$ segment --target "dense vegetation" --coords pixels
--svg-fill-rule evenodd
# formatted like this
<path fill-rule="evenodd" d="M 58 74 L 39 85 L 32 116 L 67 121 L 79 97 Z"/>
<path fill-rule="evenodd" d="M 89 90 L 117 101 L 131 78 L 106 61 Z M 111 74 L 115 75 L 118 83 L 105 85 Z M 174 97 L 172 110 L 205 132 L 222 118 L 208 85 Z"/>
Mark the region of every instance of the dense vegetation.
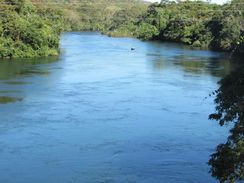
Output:
<path fill-rule="evenodd" d="M 52 9 L 58 9 L 63 12 L 63 14 L 65 21 L 66 30 L 74 30 L 78 31 L 82 30 L 99 31 L 105 31 L 114 26 L 113 23 L 117 24 L 122 23 L 126 20 L 136 19 L 141 13 L 146 11 L 147 5 L 141 1 L 129 0 L 122 0 L 124 1 L 118 0 L 31 0 L 34 5 L 40 7 L 38 8 L 48 7 Z"/>
<path fill-rule="evenodd" d="M 244 66 L 242 61 L 235 70 L 227 76 L 220 81 L 220 88 L 215 92 L 216 96 L 215 102 L 216 104 L 216 113 L 210 115 L 210 118 L 219 121 L 221 126 L 232 123 L 233 125 L 226 143 L 221 144 L 217 146 L 216 152 L 212 155 L 208 165 L 211 165 L 211 171 L 212 175 L 222 182 L 229 182 L 233 183 L 236 181 L 244 180 Z"/>
<path fill-rule="evenodd" d="M 126 0 L 122 2 L 118 0 L 96 0 L 91 1 L 79 0 L 0 0 L 0 58 L 29 57 L 33 57 L 54 55 L 58 54 L 59 41 L 60 33 L 63 31 L 72 31 L 89 30 L 106 32 L 106 30 L 117 28 L 118 24 L 122 24 L 126 21 L 131 21 L 130 24 L 132 24 L 134 19 L 146 10 L 147 5 L 144 3 L 131 0 Z M 127 29 L 122 31 L 127 32 L 126 37 L 130 33 Z M 120 32 L 120 36 L 125 33 Z M 112 34 L 115 35 L 116 31 Z"/>
<path fill-rule="evenodd" d="M 128 29 L 133 30 L 133 36 L 146 40 L 153 39 L 180 42 L 196 47 L 207 48 L 216 50 L 229 51 L 235 51 L 235 53 L 243 53 L 244 51 L 244 11 L 244 4 L 243 0 L 234 0 L 230 3 L 222 6 L 199 1 L 185 1 L 177 3 L 171 1 L 163 0 L 160 4 L 156 3 L 149 6 L 146 12 L 139 16 L 137 22 L 131 27 Z M 121 30 L 126 24 L 116 27 L 114 31 Z"/>
<path fill-rule="evenodd" d="M 35 7 L 32 3 L 26 0 L 0 0 L 0 57 L 10 57 L 8 58 L 17 57 L 32 57 L 43 56 L 56 55 L 58 54 L 59 40 L 59 35 L 62 30 L 61 27 L 62 24 L 60 12 L 46 9 L 39 9 Z M 51 14 L 55 14 L 55 17 L 49 18 Z"/>
<path fill-rule="evenodd" d="M 118 0 L 93 0 L 89 1 L 81 0 L 0 0 L 0 57 L 30 57 L 54 55 L 58 54 L 59 35 L 63 31 L 73 31 L 86 30 L 99 31 L 112 36 L 131 36 L 146 40 L 152 39 L 181 42 L 196 47 L 227 51 L 231 51 L 243 54 L 244 31 L 243 0 L 234 0 L 230 3 L 222 6 L 199 1 L 188 1 L 176 3 L 164 0 L 159 4 L 155 3 L 150 5 L 141 1 L 129 0 L 122 1 Z"/>

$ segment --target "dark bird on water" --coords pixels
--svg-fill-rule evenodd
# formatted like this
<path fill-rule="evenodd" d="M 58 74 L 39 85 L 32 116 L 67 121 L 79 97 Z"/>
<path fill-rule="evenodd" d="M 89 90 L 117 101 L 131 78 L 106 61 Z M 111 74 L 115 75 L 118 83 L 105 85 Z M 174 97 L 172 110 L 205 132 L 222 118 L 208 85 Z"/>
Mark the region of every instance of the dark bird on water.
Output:
<path fill-rule="evenodd" d="M 131 50 L 135 50 L 135 48 L 131 48 Z"/>

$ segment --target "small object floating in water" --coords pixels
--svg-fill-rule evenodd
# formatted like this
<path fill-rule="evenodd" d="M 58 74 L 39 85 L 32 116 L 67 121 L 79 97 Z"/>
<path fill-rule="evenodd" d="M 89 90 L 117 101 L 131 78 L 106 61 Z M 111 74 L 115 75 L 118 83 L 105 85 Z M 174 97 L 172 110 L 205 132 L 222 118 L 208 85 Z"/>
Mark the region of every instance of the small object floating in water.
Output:
<path fill-rule="evenodd" d="M 135 48 L 131 48 L 132 51 L 136 49 Z"/>

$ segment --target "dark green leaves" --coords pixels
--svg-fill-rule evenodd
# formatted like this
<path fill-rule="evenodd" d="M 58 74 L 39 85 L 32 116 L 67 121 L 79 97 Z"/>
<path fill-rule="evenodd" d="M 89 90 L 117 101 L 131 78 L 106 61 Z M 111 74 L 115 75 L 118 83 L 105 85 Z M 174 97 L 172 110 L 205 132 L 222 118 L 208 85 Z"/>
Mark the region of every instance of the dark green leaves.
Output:
<path fill-rule="evenodd" d="M 238 180 L 244 180 L 244 68 L 242 63 L 237 69 L 220 81 L 220 87 L 217 93 L 216 100 L 215 98 L 216 108 L 217 112 L 209 116 L 210 119 L 213 119 L 218 121 L 220 125 L 224 125 L 232 123 L 233 127 L 230 131 L 230 134 L 227 140 L 227 142 L 218 146 L 215 153 L 211 155 L 211 160 L 210 158 L 209 164 L 211 167 L 211 171 L 212 175 L 222 182 L 234 182 Z"/>

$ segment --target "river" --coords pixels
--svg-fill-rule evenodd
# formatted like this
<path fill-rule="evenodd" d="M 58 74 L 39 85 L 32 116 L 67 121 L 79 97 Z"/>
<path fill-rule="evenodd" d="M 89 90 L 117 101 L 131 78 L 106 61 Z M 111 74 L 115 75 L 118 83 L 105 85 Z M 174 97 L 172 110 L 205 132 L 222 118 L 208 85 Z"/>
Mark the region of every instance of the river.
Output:
<path fill-rule="evenodd" d="M 231 67 L 226 54 L 215 52 L 191 49 L 179 44 L 154 42 L 145 42 L 131 38 L 112 38 L 98 33 L 82 32 L 63 33 L 60 43 L 61 55 L 57 58 L 33 59 L 26 59 L 0 62 L 0 183 L 7 183 L 143 183 L 157 183 L 161 182 L 180 183 L 203 183 L 217 182 L 208 172 L 210 168 L 207 164 L 210 155 L 218 144 L 225 141 L 228 134 L 227 127 L 219 127 L 217 122 L 208 120 L 208 115 L 214 111 L 214 98 L 208 95 L 218 88 L 217 82 L 224 76 L 230 72 Z"/>

